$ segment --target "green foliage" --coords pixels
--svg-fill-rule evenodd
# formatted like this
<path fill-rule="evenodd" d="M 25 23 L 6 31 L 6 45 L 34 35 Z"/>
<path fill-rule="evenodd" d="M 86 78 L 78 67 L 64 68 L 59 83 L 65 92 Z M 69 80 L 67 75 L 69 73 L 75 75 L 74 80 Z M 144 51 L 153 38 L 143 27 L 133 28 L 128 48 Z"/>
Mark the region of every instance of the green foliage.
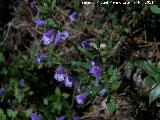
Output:
<path fill-rule="evenodd" d="M 0 63 L 4 62 L 5 58 L 3 54 L 3 53 L 0 52 Z"/>
<path fill-rule="evenodd" d="M 0 120 L 7 120 L 7 118 L 2 109 L 0 109 Z"/>
<path fill-rule="evenodd" d="M 51 6 L 52 10 L 53 12 L 53 10 L 56 5 L 56 0 L 52 0 Z"/>
<path fill-rule="evenodd" d="M 25 113 L 25 117 L 29 118 L 32 112 L 32 108 L 30 108 L 26 110 Z"/>
<path fill-rule="evenodd" d="M 56 21 L 50 18 L 48 18 L 47 20 L 46 18 L 47 25 L 53 28 L 59 28 L 60 26 Z"/>
<path fill-rule="evenodd" d="M 149 88 L 153 88 L 151 87 L 156 83 L 152 77 L 148 76 L 143 79 L 143 84 L 149 87 Z"/>
<path fill-rule="evenodd" d="M 150 9 L 153 13 L 158 14 L 160 14 L 160 7 L 159 9 L 158 5 L 150 5 Z"/>
<path fill-rule="evenodd" d="M 99 39 L 97 37 L 96 41 L 96 45 L 99 50 L 101 44 Z"/>
<path fill-rule="evenodd" d="M 56 52 L 56 48 L 53 46 L 51 46 L 48 51 L 48 56 L 50 64 L 51 64 L 55 65 L 54 64 L 58 65 L 62 65 L 63 64 L 63 60 L 60 55 Z"/>
<path fill-rule="evenodd" d="M 114 99 L 110 99 L 108 103 L 107 102 L 107 107 L 110 113 L 111 111 L 111 113 L 115 112 L 116 108 L 116 101 Z"/>
<path fill-rule="evenodd" d="M 110 42 L 109 40 L 106 46 L 107 50 L 111 50 L 113 47 L 113 43 L 110 39 Z"/>
<path fill-rule="evenodd" d="M 62 114 L 63 113 L 67 114 L 68 113 L 66 112 L 71 110 L 70 106 L 66 100 L 68 99 L 69 95 L 68 93 L 62 93 L 58 87 L 56 87 L 55 92 L 53 95 L 47 96 L 47 97 L 43 99 L 43 104 L 47 107 L 43 107 L 43 105 L 41 105 L 40 110 L 44 115 L 46 117 L 49 119 L 52 119 L 56 117 L 54 116 L 58 116 Z M 47 115 L 47 113 L 50 113 L 50 116 Z"/>
<path fill-rule="evenodd" d="M 83 54 L 89 58 L 92 59 L 93 57 L 93 53 L 92 53 L 88 50 L 85 48 L 81 48 L 83 47 L 78 46 L 78 50 Z"/>
<path fill-rule="evenodd" d="M 147 85 L 150 89 L 149 98 L 149 102 L 150 104 L 156 100 L 158 97 L 159 99 L 160 93 L 160 88 L 159 90 L 160 86 L 160 68 L 157 67 L 151 63 L 150 63 L 146 61 L 140 61 L 135 64 L 139 66 L 147 73 L 148 76 L 145 77 L 143 81 L 143 84 Z"/>
<path fill-rule="evenodd" d="M 149 102 L 150 104 L 158 98 L 160 97 L 160 84 L 159 84 L 155 86 L 154 87 L 150 92 L 149 95 Z"/>
<path fill-rule="evenodd" d="M 11 118 L 16 118 L 18 112 L 11 109 L 7 109 L 7 115 Z"/>

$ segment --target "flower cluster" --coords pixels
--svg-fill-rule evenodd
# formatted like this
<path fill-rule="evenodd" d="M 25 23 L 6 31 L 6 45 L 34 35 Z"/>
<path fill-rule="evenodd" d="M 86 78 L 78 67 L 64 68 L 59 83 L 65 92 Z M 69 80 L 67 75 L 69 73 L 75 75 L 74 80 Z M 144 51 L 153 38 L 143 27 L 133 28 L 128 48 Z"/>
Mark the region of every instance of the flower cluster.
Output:
<path fill-rule="evenodd" d="M 66 87 L 72 87 L 73 83 L 76 79 L 76 78 L 70 76 L 66 73 L 65 69 L 63 69 L 60 65 L 56 70 L 55 74 L 54 75 L 54 79 L 58 81 L 59 82 L 63 82 Z M 87 94 L 86 93 L 82 93 L 82 94 L 76 96 L 76 102 L 79 104 L 84 104 L 85 98 L 86 100 Z"/>
<path fill-rule="evenodd" d="M 68 31 L 52 30 L 51 29 L 43 33 L 43 36 L 41 40 L 41 44 L 42 44 L 45 46 L 52 45 L 56 45 L 56 46 L 60 43 L 66 41 L 69 37 L 69 33 Z M 76 80 L 76 78 L 67 73 L 66 68 L 65 70 L 62 66 L 58 66 L 56 70 L 55 69 L 54 78 L 55 80 L 60 83 L 63 83 L 65 87 L 67 87 L 72 88 Z M 99 85 L 99 80 L 103 78 L 103 75 L 100 67 L 100 63 L 99 61 L 94 59 L 95 60 L 91 61 L 91 66 L 89 69 L 89 73 L 93 75 L 96 79 L 92 84 L 97 87 L 101 85 Z M 75 100 L 78 103 L 76 104 L 82 105 L 84 104 L 87 98 L 87 94 L 86 90 L 83 91 L 82 89 L 82 92 L 80 86 L 76 88 L 78 95 L 76 95 Z M 70 22 L 75 22 L 77 18 L 77 13 L 74 11 L 73 11 L 68 14 L 68 19 L 69 17 Z M 80 42 L 80 46 L 83 48 L 93 48 L 90 43 L 86 40 L 81 40 Z M 35 21 L 36 25 L 36 29 L 38 27 L 43 27 L 48 24 L 44 21 L 45 20 L 39 19 Z M 43 60 L 45 60 L 48 58 L 43 54 L 38 54 L 36 57 L 36 62 L 39 63 Z M 100 90 L 98 94 L 103 96 L 108 91 L 104 88 L 101 90 Z M 64 120 L 65 118 L 65 116 L 61 116 L 61 117 L 56 118 L 56 120 Z M 80 117 L 75 116 L 71 118 L 74 120 L 80 120 Z"/>
<path fill-rule="evenodd" d="M 72 83 L 73 85 L 72 80 L 73 82 L 72 77 L 69 76 L 64 69 L 60 66 L 58 66 L 58 69 L 57 67 L 56 71 L 54 75 L 54 79 L 58 81 L 59 82 L 64 82 L 64 85 L 67 87 L 72 87 Z"/>
<path fill-rule="evenodd" d="M 67 31 L 63 31 L 61 32 L 58 30 L 54 38 L 53 34 L 53 30 L 49 30 L 45 32 L 43 32 L 43 36 L 41 40 L 41 43 L 44 45 L 49 45 L 53 43 L 55 45 L 59 44 L 61 41 L 65 41 L 69 36 L 69 32 Z M 36 28 L 39 27 L 45 27 L 43 26 L 47 23 L 45 21 L 41 19 L 37 19 L 36 21 L 35 19 L 36 27 Z"/>
<path fill-rule="evenodd" d="M 56 30 L 50 29 L 49 30 L 42 33 L 42 37 L 40 43 L 45 46 L 53 45 L 57 45 L 62 42 L 66 41 L 69 37 L 69 33 L 68 31 L 64 31 Z M 70 87 L 70 89 L 73 85 L 73 82 L 75 78 L 67 74 L 66 70 L 59 66 L 56 70 L 54 75 L 54 79 L 59 82 L 63 82 L 66 87 Z M 42 53 L 38 53 L 35 58 L 35 62 L 39 64 L 42 61 L 48 60 L 48 59 L 47 55 Z M 36 24 L 35 28 L 42 27 L 40 28 L 47 26 L 47 22 L 45 20 L 41 19 L 37 19 L 36 21 L 35 19 L 35 24 Z M 77 13 L 75 12 L 70 12 L 68 16 L 68 17 L 71 23 L 75 21 L 77 17 Z M 41 120 L 41 117 L 35 113 L 32 113 L 31 115 L 31 119 L 34 120 Z M 25 83 L 24 79 L 21 79 L 19 82 L 19 86 L 20 88 L 24 88 L 25 87 Z M 35 0 L 32 0 L 31 3 L 30 2 L 32 8 L 35 7 Z M 56 120 L 64 120 L 65 118 L 65 116 L 61 116 L 63 117 L 56 118 Z M 81 120 L 77 118 L 79 117 L 74 117 L 73 120 Z"/>

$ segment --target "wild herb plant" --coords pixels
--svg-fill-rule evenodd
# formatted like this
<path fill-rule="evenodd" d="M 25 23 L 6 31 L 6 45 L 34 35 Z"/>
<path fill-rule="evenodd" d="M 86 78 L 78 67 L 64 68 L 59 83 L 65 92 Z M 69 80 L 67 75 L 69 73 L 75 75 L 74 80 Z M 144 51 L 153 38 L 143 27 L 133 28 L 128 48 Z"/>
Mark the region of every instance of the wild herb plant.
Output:
<path fill-rule="evenodd" d="M 38 13 L 40 13 L 36 17 L 35 24 L 36 22 L 36 28 L 42 28 L 42 34 L 41 45 L 47 48 L 44 58 L 44 54 L 40 53 L 36 58 L 36 62 L 41 65 L 41 61 L 48 61 L 45 63 L 51 66 L 55 69 L 53 77 L 53 81 L 59 84 L 63 87 L 73 90 L 71 97 L 70 95 L 71 100 L 69 103 L 71 104 L 70 109 L 70 116 L 72 116 L 73 108 L 73 104 L 77 104 L 81 107 L 83 107 L 90 104 L 97 95 L 101 97 L 108 96 L 109 99 L 107 105 L 110 111 L 110 112 L 114 112 L 116 108 L 116 101 L 114 100 L 114 96 L 116 92 L 120 85 L 118 81 L 120 74 L 118 70 L 114 65 L 110 64 L 108 68 L 104 67 L 107 63 L 108 65 L 107 61 L 106 56 L 102 56 L 101 54 L 100 46 L 101 44 L 99 40 L 95 41 L 96 47 L 92 46 L 87 40 L 81 40 L 77 44 L 75 41 L 71 43 L 70 38 L 71 32 L 64 29 L 66 28 L 62 26 L 62 23 L 58 22 L 54 18 L 51 13 L 56 9 L 56 0 L 51 1 L 39 2 L 37 5 Z M 70 56 L 60 54 L 62 49 L 62 45 L 67 43 L 72 45 L 74 50 L 78 52 L 76 58 L 70 58 Z M 62 103 L 55 103 L 52 111 L 58 111 L 58 113 L 54 112 L 55 116 L 65 115 L 65 117 L 69 119 L 66 113 L 62 114 L 63 104 L 63 100 Z M 70 10 L 73 12 L 69 12 L 67 18 L 69 23 L 76 22 L 78 16 L 76 11 Z M 44 100 L 46 101 L 53 97 L 49 97 Z M 57 87 L 55 91 L 59 90 Z M 56 92 L 55 95 L 59 93 Z M 58 99 L 56 97 L 55 101 Z"/>

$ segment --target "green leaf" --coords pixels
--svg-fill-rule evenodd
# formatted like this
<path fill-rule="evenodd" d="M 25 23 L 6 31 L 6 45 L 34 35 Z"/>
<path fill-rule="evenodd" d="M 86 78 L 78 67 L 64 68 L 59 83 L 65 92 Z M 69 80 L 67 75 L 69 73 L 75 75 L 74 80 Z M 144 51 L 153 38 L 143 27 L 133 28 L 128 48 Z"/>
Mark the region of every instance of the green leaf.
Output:
<path fill-rule="evenodd" d="M 0 72 L 0 75 L 7 75 L 8 72 L 6 68 L 4 67 L 3 67 Z"/>
<path fill-rule="evenodd" d="M 157 76 L 158 69 L 153 65 L 151 63 L 144 61 L 142 62 L 139 63 L 139 64 L 144 70 L 148 75 L 153 77 Z"/>
<path fill-rule="evenodd" d="M 152 90 L 151 91 L 149 94 L 149 104 L 150 104 L 154 101 L 159 97 L 160 97 L 160 84 L 158 85 Z"/>
<path fill-rule="evenodd" d="M 2 109 L 0 109 L 0 120 L 7 120 L 7 118 Z"/>
<path fill-rule="evenodd" d="M 92 59 L 93 56 L 91 52 L 90 52 L 85 48 L 81 48 L 83 47 L 78 46 L 78 50 L 86 56 Z"/>
<path fill-rule="evenodd" d="M 50 18 L 49 18 L 45 21 L 47 21 L 47 25 L 54 28 L 58 28 L 60 26 L 55 22 L 56 21 Z"/>
<path fill-rule="evenodd" d="M 99 50 L 101 44 L 99 39 L 97 37 L 96 41 L 96 45 Z"/>
<path fill-rule="evenodd" d="M 0 63 L 4 62 L 5 61 L 5 57 L 4 57 L 3 53 L 0 53 Z"/>
<path fill-rule="evenodd" d="M 113 113 L 116 109 L 116 101 L 114 99 L 110 99 L 109 103 L 107 103 L 107 107 L 109 111 L 109 112 Z"/>
<path fill-rule="evenodd" d="M 57 102 L 55 103 L 54 104 L 54 109 L 58 110 L 58 112 L 60 112 L 62 108 L 62 103 L 61 102 Z"/>
<path fill-rule="evenodd" d="M 93 86 L 93 88 L 92 86 L 90 90 L 89 90 L 91 94 L 92 94 L 96 95 L 101 89 L 101 88 L 97 86 Z"/>
<path fill-rule="evenodd" d="M 108 50 L 111 50 L 113 48 L 113 44 L 111 40 L 109 41 L 108 42 L 106 46 Z"/>
<path fill-rule="evenodd" d="M 69 94 L 65 93 L 62 94 L 62 95 L 64 99 L 67 99 L 69 96 Z"/>
<path fill-rule="evenodd" d="M 25 115 L 28 119 L 29 118 L 32 112 L 32 108 L 30 108 L 25 111 Z"/>
<path fill-rule="evenodd" d="M 16 117 L 18 112 L 16 111 L 11 110 L 13 109 L 7 109 L 7 115 L 11 118 L 15 118 Z"/>
<path fill-rule="evenodd" d="M 61 92 L 59 88 L 57 86 L 55 90 L 55 95 L 59 97 L 61 96 Z"/>
<path fill-rule="evenodd" d="M 120 82 L 116 81 L 113 81 L 112 84 L 112 88 L 115 90 L 117 90 L 120 86 L 121 85 Z"/>
<path fill-rule="evenodd" d="M 51 6 L 52 10 L 53 10 L 56 5 L 56 0 L 52 0 Z"/>
<path fill-rule="evenodd" d="M 12 117 L 12 109 L 7 109 L 7 115 L 10 117 Z"/>
<path fill-rule="evenodd" d="M 78 11 L 80 7 L 80 1 L 78 0 L 74 0 L 74 9 Z"/>
<path fill-rule="evenodd" d="M 43 100 L 43 104 L 46 105 L 48 105 L 49 102 L 47 98 L 44 98 Z"/>
<path fill-rule="evenodd" d="M 151 11 L 156 14 L 160 14 L 160 7 L 159 9 L 158 5 L 151 5 L 150 8 Z"/>
<path fill-rule="evenodd" d="M 149 88 L 153 88 L 152 87 L 155 83 L 155 82 L 152 77 L 148 76 L 144 78 L 143 83 L 145 85 L 149 87 Z"/>

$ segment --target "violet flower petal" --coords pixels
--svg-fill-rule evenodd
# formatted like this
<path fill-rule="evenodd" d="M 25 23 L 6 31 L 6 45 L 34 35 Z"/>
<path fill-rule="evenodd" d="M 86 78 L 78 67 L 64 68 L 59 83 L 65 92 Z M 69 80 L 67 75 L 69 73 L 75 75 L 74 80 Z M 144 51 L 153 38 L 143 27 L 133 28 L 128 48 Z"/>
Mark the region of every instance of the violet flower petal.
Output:
<path fill-rule="evenodd" d="M 104 87 L 99 93 L 101 95 L 105 95 L 103 94 L 107 93 L 107 91 Z"/>
<path fill-rule="evenodd" d="M 41 19 L 37 19 L 36 21 L 35 19 L 36 27 L 41 27 L 45 25 L 45 21 Z"/>
<path fill-rule="evenodd" d="M 60 37 L 64 42 L 69 36 L 69 35 L 68 31 L 65 31 L 60 33 Z"/>
<path fill-rule="evenodd" d="M 0 91 L 0 96 L 4 95 L 4 94 L 6 90 L 3 88 L 1 88 Z"/>
<path fill-rule="evenodd" d="M 89 69 L 90 71 L 89 72 L 93 74 L 97 79 L 101 79 L 102 78 L 102 74 L 101 70 L 99 66 L 93 66 Z"/>
<path fill-rule="evenodd" d="M 81 47 L 84 48 L 91 48 L 90 43 L 88 41 L 82 40 L 80 42 Z"/>
<path fill-rule="evenodd" d="M 41 116 L 36 114 L 37 113 L 32 113 L 31 116 L 31 120 L 42 120 Z"/>
<path fill-rule="evenodd" d="M 87 98 L 87 94 L 86 93 L 82 93 L 82 94 L 76 96 L 76 102 L 81 105 L 84 104 L 85 99 Z"/>
<path fill-rule="evenodd" d="M 65 116 L 61 116 L 61 117 L 55 119 L 58 120 L 65 120 Z"/>
<path fill-rule="evenodd" d="M 78 116 L 74 116 L 73 115 L 72 120 L 80 120 L 82 119 Z"/>
<path fill-rule="evenodd" d="M 72 12 L 69 12 L 68 16 L 70 21 L 72 22 L 76 21 L 77 17 L 77 13 L 74 11 L 70 11 Z"/>

